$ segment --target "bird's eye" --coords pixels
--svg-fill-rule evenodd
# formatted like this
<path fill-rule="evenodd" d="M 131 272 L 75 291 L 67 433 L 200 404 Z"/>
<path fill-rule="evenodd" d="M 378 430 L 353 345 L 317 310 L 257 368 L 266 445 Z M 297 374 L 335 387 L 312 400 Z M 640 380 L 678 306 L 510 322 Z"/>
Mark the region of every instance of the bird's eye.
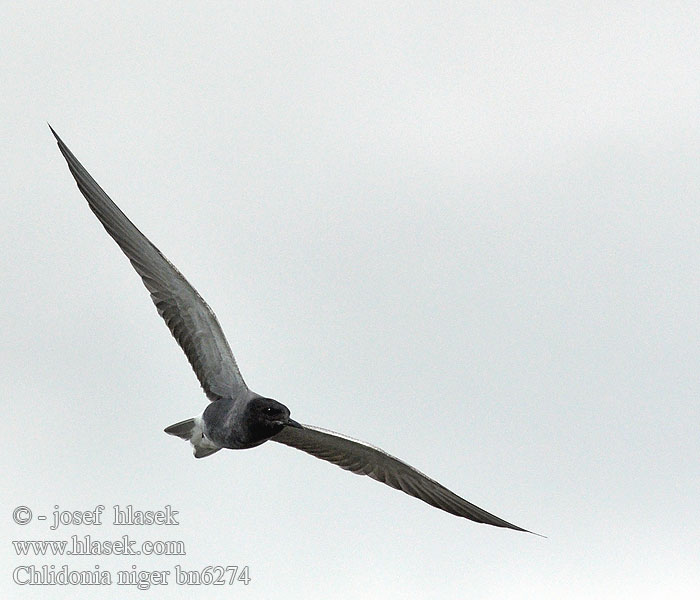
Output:
<path fill-rule="evenodd" d="M 264 410 L 265 414 L 270 415 L 274 414 L 274 408 L 272 407 L 266 407 Z"/>

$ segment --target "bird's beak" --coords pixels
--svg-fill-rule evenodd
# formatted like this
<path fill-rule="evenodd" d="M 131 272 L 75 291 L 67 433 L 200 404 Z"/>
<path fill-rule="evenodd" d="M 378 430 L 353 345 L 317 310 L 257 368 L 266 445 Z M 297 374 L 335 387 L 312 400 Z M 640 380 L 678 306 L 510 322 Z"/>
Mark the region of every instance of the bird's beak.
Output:
<path fill-rule="evenodd" d="M 287 426 L 303 429 L 303 426 L 297 422 L 289 418 L 286 424 Z"/>

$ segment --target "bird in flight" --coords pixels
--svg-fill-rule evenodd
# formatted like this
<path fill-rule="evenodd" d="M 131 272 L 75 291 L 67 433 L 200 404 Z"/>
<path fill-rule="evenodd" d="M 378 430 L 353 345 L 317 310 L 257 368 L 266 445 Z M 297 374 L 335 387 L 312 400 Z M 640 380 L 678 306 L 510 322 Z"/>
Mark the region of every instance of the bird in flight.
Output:
<path fill-rule="evenodd" d="M 263 397 L 249 389 L 242 377 L 229 345 L 213 311 L 179 271 L 137 228 L 107 195 L 49 125 L 81 193 L 110 236 L 114 239 L 142 279 L 158 311 L 187 357 L 210 403 L 200 415 L 166 427 L 165 432 L 191 442 L 195 458 L 206 457 L 222 449 L 241 449 L 255 447 L 269 440 L 293 447 L 359 475 L 365 475 L 454 515 L 480 523 L 531 533 L 488 512 L 465 500 L 408 464 L 374 446 L 332 431 L 294 421 L 287 406 L 273 399 Z"/>

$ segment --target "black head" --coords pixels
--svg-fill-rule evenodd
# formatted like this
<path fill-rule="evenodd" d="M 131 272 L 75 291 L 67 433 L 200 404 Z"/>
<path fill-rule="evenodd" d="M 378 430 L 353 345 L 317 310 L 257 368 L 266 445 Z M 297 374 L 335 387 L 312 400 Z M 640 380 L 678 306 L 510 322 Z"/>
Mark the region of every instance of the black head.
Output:
<path fill-rule="evenodd" d="M 246 421 L 248 425 L 249 431 L 256 440 L 263 440 L 268 439 L 278 433 L 286 426 L 291 426 L 300 427 L 297 423 L 289 418 L 291 413 L 287 407 L 273 399 L 258 397 L 251 400 L 248 404 L 246 410 Z"/>

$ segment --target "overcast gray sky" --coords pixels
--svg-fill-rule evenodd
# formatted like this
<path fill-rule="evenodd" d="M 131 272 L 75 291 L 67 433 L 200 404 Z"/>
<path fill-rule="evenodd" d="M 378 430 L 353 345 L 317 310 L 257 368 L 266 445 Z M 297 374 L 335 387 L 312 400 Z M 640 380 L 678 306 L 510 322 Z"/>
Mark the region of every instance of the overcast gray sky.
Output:
<path fill-rule="evenodd" d="M 199 592 L 213 598 L 619 598 L 696 597 L 700 586 L 700 408 L 700 166 L 700 44 L 697 3 L 393 3 L 168 3 L 4 3 L 0 12 L 2 48 L 2 229 L 0 255 L 3 289 L 0 394 L 5 415 L 0 594 L 6 598 L 184 598 Z M 201 412 L 207 402 L 184 356 L 164 327 L 133 269 L 86 206 L 45 123 L 49 122 L 122 209 L 180 269 L 216 311 L 249 386 L 288 405 L 294 418 L 372 442 L 409 462 L 481 507 L 549 539 L 471 523 L 286 447 L 271 444 L 196 461 L 185 443 L 162 433 L 163 427 Z M 111 571 L 250 565 L 250 585 L 193 588 L 174 584 L 145 592 L 114 585 L 97 588 L 17 586 L 12 569 L 27 564 Z M 100 539 L 181 540 L 187 556 L 18 557 L 10 540 L 70 539 L 72 534 Z M 109 517 L 101 527 L 13 523 L 12 510 L 21 504 L 49 517 L 54 509 L 89 510 L 105 504 Z M 113 504 L 151 510 L 170 505 L 179 512 L 179 526 L 121 528 L 110 523 Z"/>

